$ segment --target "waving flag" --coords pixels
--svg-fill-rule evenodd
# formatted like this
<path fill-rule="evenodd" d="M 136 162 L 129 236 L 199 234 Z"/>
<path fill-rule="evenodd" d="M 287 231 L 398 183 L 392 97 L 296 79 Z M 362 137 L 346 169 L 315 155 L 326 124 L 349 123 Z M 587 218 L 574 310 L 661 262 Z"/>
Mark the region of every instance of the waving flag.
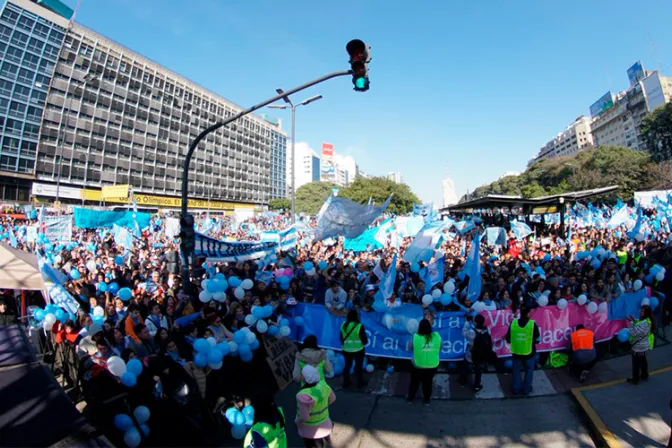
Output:
<path fill-rule="evenodd" d="M 443 256 L 440 256 L 427 266 L 426 272 L 423 280 L 425 283 L 425 292 L 431 291 L 434 286 L 439 283 L 443 283 L 444 273 L 444 269 L 445 261 Z"/>
<path fill-rule="evenodd" d="M 500 227 L 490 227 L 486 229 L 487 243 L 490 246 L 499 245 L 506 246 L 506 232 L 504 228 Z"/>
<path fill-rule="evenodd" d="M 521 240 L 533 233 L 530 227 L 526 224 L 521 222 L 515 221 L 511 221 L 511 229 L 514 233 L 517 239 Z"/>
<path fill-rule="evenodd" d="M 482 285 L 481 271 L 480 254 L 480 249 L 481 235 L 479 231 L 473 238 L 471 247 L 465 264 L 467 274 L 469 275 L 469 280 L 467 298 L 474 302 L 478 299 L 481 293 Z"/>
<path fill-rule="evenodd" d="M 406 250 L 403 260 L 410 263 L 423 261 L 427 263 L 430 261 L 434 254 L 435 249 L 442 242 L 442 234 L 441 232 L 445 224 L 443 221 L 436 221 L 431 223 L 427 223 L 416 236 L 411 244 Z"/>
<path fill-rule="evenodd" d="M 381 280 L 378 291 L 375 293 L 374 300 L 382 302 L 390 297 L 394 291 L 394 287 L 396 279 L 397 273 L 397 254 L 395 254 L 391 264 Z"/>
<path fill-rule="evenodd" d="M 620 226 L 628 220 L 630 216 L 630 212 L 627 206 L 624 205 L 614 213 L 608 222 L 607 226 L 612 229 Z"/>
<path fill-rule="evenodd" d="M 318 216 L 317 230 L 314 241 L 319 241 L 340 235 L 350 238 L 355 238 L 364 232 L 373 222 L 388 206 L 392 197 L 391 195 L 381 206 L 375 206 L 361 205 L 349 199 L 341 197 L 330 196 L 323 206 Z"/>

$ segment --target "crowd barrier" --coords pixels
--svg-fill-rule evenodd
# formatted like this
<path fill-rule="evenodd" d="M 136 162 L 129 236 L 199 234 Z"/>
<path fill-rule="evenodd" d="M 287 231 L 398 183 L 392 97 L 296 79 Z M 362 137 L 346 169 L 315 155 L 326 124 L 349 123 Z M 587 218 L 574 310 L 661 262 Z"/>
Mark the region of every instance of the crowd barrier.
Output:
<path fill-rule="evenodd" d="M 566 308 L 561 310 L 556 306 L 549 306 L 532 310 L 531 315 L 541 330 L 541 342 L 537 344 L 537 351 L 543 352 L 568 349 L 571 334 L 579 323 L 595 332 L 595 340 L 599 342 L 611 339 L 620 329 L 627 327 L 627 320 L 608 320 L 607 313 L 590 314 L 585 307 L 570 303 Z M 409 319 L 422 320 L 422 308 L 418 305 L 406 305 L 390 313 L 360 312 L 361 322 L 366 330 L 369 341 L 366 347 L 367 354 L 379 357 L 410 359 L 412 355 L 409 343 L 413 336 L 405 329 Z M 317 336 L 320 347 L 341 350 L 341 343 L 339 337 L 340 328 L 345 318 L 332 315 L 323 305 L 300 303 L 293 310 L 294 317 L 303 317 L 303 326 L 293 325 L 292 337 L 300 343 L 309 334 Z M 466 346 L 466 341 L 463 335 L 465 312 L 438 312 L 435 317 L 434 328 L 441 336 L 443 341 L 440 356 L 441 361 L 455 361 L 463 359 Z M 511 310 L 481 311 L 492 334 L 494 350 L 499 357 L 510 356 L 509 346 L 505 341 L 505 335 L 514 316 Z"/>

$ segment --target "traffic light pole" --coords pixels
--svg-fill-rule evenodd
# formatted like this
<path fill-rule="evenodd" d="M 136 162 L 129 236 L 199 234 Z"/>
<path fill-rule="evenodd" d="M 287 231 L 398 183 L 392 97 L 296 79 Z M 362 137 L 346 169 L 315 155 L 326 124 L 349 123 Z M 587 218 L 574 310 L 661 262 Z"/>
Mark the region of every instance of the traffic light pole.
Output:
<path fill-rule="evenodd" d="M 193 225 L 193 219 L 187 218 L 188 214 L 188 187 L 190 163 L 195 150 L 204 137 L 224 126 L 231 123 L 248 114 L 288 96 L 333 78 L 350 75 L 354 75 L 352 70 L 346 70 L 331 73 L 284 92 L 244 110 L 237 114 L 223 121 L 216 123 L 202 131 L 192 142 L 185 157 L 183 171 L 181 194 L 181 227 L 184 227 L 185 223 Z M 191 254 L 193 241 L 189 244 L 181 238 L 180 248 L 183 286 L 187 294 L 191 293 L 191 286 L 189 263 L 189 257 Z M 184 235 L 185 229 L 181 228 L 181 236 Z"/>

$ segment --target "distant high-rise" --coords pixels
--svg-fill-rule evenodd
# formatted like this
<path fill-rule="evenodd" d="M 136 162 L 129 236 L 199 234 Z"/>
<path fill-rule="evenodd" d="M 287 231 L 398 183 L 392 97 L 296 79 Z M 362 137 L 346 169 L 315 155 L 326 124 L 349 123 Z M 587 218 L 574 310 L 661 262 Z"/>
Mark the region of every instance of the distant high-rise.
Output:
<path fill-rule="evenodd" d="M 320 159 L 315 151 L 305 142 L 297 142 L 295 146 L 296 160 L 295 171 L 296 169 L 295 190 L 306 184 L 311 182 L 320 181 Z M 292 162 L 291 153 L 288 155 L 287 170 L 287 193 L 291 193 L 291 176 Z"/>
<path fill-rule="evenodd" d="M 446 176 L 442 182 L 442 198 L 443 202 L 442 206 L 445 207 L 456 204 L 459 201 L 456 195 L 454 183 L 450 175 L 449 169 L 447 167 L 446 172 Z"/>
<path fill-rule="evenodd" d="M 404 183 L 403 176 L 401 172 L 390 172 L 385 176 L 387 179 L 392 181 L 398 184 L 402 184 Z"/>

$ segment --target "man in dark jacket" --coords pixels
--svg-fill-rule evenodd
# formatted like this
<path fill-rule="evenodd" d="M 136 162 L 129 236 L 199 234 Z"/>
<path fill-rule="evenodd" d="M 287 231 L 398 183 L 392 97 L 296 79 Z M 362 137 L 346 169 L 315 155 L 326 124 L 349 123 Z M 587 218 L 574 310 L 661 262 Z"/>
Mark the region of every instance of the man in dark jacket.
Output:
<path fill-rule="evenodd" d="M 9 310 L 7 305 L 4 299 L 0 299 L 0 325 L 9 325 L 17 323 L 17 317 L 14 313 Z"/>

